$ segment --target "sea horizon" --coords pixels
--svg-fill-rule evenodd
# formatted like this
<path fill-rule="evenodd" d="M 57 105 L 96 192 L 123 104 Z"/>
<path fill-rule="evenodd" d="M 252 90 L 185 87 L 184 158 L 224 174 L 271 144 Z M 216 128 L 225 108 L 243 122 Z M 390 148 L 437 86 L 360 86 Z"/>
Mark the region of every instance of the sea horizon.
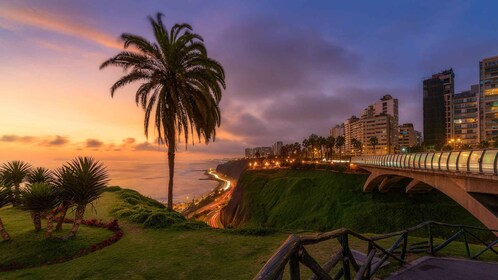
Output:
<path fill-rule="evenodd" d="M 134 190 L 139 192 L 143 195 L 164 203 L 167 203 L 168 170 L 167 160 L 156 160 L 146 159 L 139 161 L 135 159 L 103 159 L 95 158 L 105 165 L 108 171 L 110 180 L 108 186 L 117 186 Z M 218 182 L 214 180 L 209 180 L 209 176 L 205 174 L 205 170 L 215 169 L 218 164 L 225 162 L 230 159 L 224 158 L 222 159 L 213 159 L 195 160 L 181 159 L 175 161 L 174 188 L 174 194 L 173 199 L 174 203 L 188 202 L 200 197 L 208 193 L 218 185 Z M 31 161 L 28 159 L 20 159 L 29 163 L 34 167 L 44 167 L 52 170 L 61 166 L 69 160 L 64 158 L 55 158 L 51 159 L 38 159 Z M 2 160 L 0 164 L 8 161 Z"/>

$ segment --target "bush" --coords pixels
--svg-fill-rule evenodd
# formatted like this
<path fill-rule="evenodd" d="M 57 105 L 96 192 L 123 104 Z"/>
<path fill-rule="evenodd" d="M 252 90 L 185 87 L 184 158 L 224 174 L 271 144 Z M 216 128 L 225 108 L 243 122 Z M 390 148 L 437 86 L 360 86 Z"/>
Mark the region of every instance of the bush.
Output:
<path fill-rule="evenodd" d="M 167 211 L 157 211 L 152 213 L 151 213 L 147 219 L 143 222 L 144 227 L 149 228 L 162 228 L 169 227 L 176 223 L 180 223 L 185 221 L 186 219 L 178 213 L 177 212 Z"/>
<path fill-rule="evenodd" d="M 260 227 L 249 227 L 247 228 L 226 229 L 225 232 L 232 234 L 240 235 L 257 236 L 264 236 L 268 235 L 273 234 L 277 231 L 276 230 L 272 228 Z"/>
<path fill-rule="evenodd" d="M 116 192 L 122 190 L 122 188 L 118 186 L 110 186 L 106 188 L 105 191 L 110 192 Z"/>
<path fill-rule="evenodd" d="M 171 227 L 172 229 L 181 230 L 192 230 L 196 229 L 211 228 L 206 223 L 199 221 L 192 221 L 188 220 L 182 223 L 173 224 Z"/>

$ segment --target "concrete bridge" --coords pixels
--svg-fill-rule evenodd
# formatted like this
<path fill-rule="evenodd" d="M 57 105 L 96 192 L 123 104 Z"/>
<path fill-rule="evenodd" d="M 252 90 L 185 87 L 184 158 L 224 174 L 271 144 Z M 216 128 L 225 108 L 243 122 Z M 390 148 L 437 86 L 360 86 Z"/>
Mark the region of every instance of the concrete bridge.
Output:
<path fill-rule="evenodd" d="M 466 209 L 486 226 L 491 229 L 498 229 L 498 149 L 490 149 L 486 150 L 478 150 L 443 152 L 404 154 L 376 156 L 365 156 L 353 157 L 351 162 L 358 165 L 371 173 L 364 185 L 363 189 L 366 193 L 375 190 L 385 192 L 395 189 L 402 189 L 408 193 L 424 192 L 437 189 L 458 203 Z"/>

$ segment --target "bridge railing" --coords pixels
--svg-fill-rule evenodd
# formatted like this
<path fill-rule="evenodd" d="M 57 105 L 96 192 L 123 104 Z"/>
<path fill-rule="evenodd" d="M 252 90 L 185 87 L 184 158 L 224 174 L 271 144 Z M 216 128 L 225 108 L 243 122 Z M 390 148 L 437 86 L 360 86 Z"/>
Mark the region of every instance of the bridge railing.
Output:
<path fill-rule="evenodd" d="M 265 280 L 282 279 L 287 266 L 291 280 L 301 279 L 301 264 L 314 274 L 309 279 L 357 279 L 370 279 L 383 265 L 390 257 L 401 265 L 405 264 L 407 253 L 419 253 L 424 252 L 434 255 L 457 239 L 463 238 L 467 258 L 477 259 L 485 252 L 490 251 L 498 255 L 498 251 L 494 247 L 498 245 L 498 239 L 491 242 L 487 242 L 479 237 L 478 231 L 498 233 L 498 230 L 494 230 L 462 225 L 455 225 L 431 221 L 427 221 L 416 226 L 400 231 L 372 237 L 366 237 L 348 229 L 340 229 L 324 233 L 303 236 L 291 235 L 288 238 L 272 256 L 254 278 L 254 280 Z M 321 265 L 310 255 L 304 246 L 318 243 L 336 238 L 340 245 L 340 250 L 331 256 L 328 261 Z M 368 247 L 365 259 L 361 265 L 354 257 L 348 241 L 353 237 L 367 243 Z M 433 232 L 435 227 L 453 228 L 457 232 L 440 244 L 435 244 Z M 415 231 L 426 229 L 428 233 L 427 241 L 412 244 L 408 245 L 409 235 Z M 481 250 L 472 255 L 470 249 L 468 240 L 472 238 L 485 247 Z M 394 237 L 398 237 L 389 248 L 385 248 L 379 244 L 379 241 Z M 333 276 L 329 274 L 335 268 L 337 268 Z"/>
<path fill-rule="evenodd" d="M 482 149 L 478 150 L 467 150 L 455 151 L 433 152 L 402 154 L 392 154 L 375 156 L 356 156 L 351 158 L 351 163 L 362 165 L 367 165 L 396 168 L 405 168 L 436 171 L 445 171 L 467 173 L 498 175 L 498 149 Z"/>

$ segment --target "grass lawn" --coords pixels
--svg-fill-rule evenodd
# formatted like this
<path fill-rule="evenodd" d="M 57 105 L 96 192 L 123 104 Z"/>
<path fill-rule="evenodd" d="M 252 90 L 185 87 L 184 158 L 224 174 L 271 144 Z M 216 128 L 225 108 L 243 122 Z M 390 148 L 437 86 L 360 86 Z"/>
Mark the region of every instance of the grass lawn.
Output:
<path fill-rule="evenodd" d="M 120 220 L 125 236 L 116 243 L 97 252 L 63 263 L 8 272 L 0 272 L 0 279 L 159 279 L 252 279 L 272 254 L 285 240 L 289 233 L 276 233 L 265 236 L 250 236 L 233 234 L 223 230 L 205 229 L 191 230 L 145 229 L 142 225 Z M 64 242 L 45 241 L 39 236 L 31 242 L 32 228 L 28 214 L 11 208 L 0 209 L 0 214 L 13 240 L 9 242 L 0 242 L 0 258 L 2 262 L 9 259 L 15 258 L 21 261 L 28 261 L 32 259 L 48 259 L 53 257 L 62 246 L 67 250 L 73 250 L 75 246 L 101 240 L 106 238 L 113 233 L 103 229 L 96 229 L 83 226 L 76 239 Z M 117 193 L 107 192 L 96 204 L 97 213 L 88 212 L 86 219 L 94 218 L 106 221 L 112 219 L 110 210 L 123 202 Z M 309 247 L 309 253 L 322 263 L 340 248 L 336 240 Z M 454 243 L 442 252 L 454 255 L 463 255 L 465 251 L 462 244 Z M 351 243 L 353 248 L 365 249 L 367 245 L 352 238 Z M 498 260 L 495 256 L 486 255 L 486 259 Z M 395 270 L 397 265 L 393 265 L 385 271 Z M 412 239 L 416 242 L 423 239 Z"/>

